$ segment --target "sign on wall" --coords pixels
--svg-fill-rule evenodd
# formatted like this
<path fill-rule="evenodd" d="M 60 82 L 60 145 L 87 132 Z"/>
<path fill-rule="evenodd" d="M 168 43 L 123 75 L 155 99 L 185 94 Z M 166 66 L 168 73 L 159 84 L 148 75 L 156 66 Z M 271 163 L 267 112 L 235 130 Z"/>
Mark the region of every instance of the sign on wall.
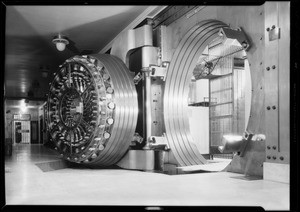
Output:
<path fill-rule="evenodd" d="M 25 120 L 29 121 L 31 118 L 30 114 L 14 114 L 13 117 L 14 120 L 22 120 L 27 121 Z"/>

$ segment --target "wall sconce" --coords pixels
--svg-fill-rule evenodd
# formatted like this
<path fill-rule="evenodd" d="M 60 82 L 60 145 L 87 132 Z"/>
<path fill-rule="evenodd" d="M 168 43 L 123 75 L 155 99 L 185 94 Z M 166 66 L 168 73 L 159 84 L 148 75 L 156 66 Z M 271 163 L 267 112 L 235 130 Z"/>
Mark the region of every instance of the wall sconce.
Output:
<path fill-rule="evenodd" d="M 67 44 L 68 46 L 69 42 L 67 39 L 67 37 L 59 34 L 58 35 L 54 37 L 52 41 L 56 46 L 57 50 L 61 51 L 65 51 L 64 50 Z"/>

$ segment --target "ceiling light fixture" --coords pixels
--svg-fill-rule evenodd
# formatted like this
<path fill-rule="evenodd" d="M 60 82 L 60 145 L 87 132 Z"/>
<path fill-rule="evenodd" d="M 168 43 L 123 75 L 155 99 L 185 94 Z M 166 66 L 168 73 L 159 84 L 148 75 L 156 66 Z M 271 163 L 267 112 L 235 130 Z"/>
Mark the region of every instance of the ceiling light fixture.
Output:
<path fill-rule="evenodd" d="M 67 39 L 67 37 L 60 34 L 58 34 L 58 35 L 54 37 L 52 41 L 56 46 L 57 50 L 61 51 L 65 51 L 64 50 L 67 44 L 68 46 L 69 42 Z"/>
<path fill-rule="evenodd" d="M 20 104 L 20 108 L 22 112 L 26 112 L 27 108 L 26 102 L 27 104 L 28 102 L 24 99 L 22 100 L 21 100 Z"/>

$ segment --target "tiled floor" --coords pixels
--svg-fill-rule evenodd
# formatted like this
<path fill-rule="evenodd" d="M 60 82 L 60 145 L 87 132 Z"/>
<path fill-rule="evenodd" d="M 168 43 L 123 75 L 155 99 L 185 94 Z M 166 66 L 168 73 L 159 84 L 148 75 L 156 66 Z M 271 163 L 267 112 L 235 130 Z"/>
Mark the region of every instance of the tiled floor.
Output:
<path fill-rule="evenodd" d="M 16 205 L 20 204 L 31 205 L 133 205 L 197 206 L 261 206 L 267 210 L 289 210 L 289 184 L 260 180 L 249 181 L 231 177 L 242 176 L 243 175 L 225 172 L 176 175 L 167 175 L 156 173 L 116 169 L 75 169 L 67 168 L 48 172 L 44 172 L 34 163 L 57 160 L 58 156 L 53 152 L 38 145 L 23 145 L 14 147 L 14 156 L 6 159 L 5 167 L 6 200 L 8 205 Z"/>

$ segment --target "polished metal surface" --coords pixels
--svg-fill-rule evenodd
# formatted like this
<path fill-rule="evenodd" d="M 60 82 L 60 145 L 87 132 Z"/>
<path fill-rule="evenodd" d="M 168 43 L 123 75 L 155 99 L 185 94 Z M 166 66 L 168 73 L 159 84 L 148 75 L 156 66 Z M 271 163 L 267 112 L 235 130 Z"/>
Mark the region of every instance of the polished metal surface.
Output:
<path fill-rule="evenodd" d="M 170 147 L 172 150 L 176 159 L 181 166 L 201 164 L 207 163 L 206 161 L 197 148 L 191 135 L 187 113 L 188 113 L 188 99 L 189 83 L 198 59 L 207 45 L 216 38 L 217 38 L 220 28 L 228 26 L 223 23 L 215 20 L 207 20 L 199 23 L 190 30 L 188 32 L 182 39 L 175 51 L 169 66 L 166 79 L 164 98 L 164 118 L 166 130 L 166 137 Z"/>
<path fill-rule="evenodd" d="M 115 56 L 119 58 L 125 63 L 128 68 L 129 66 L 129 57 L 130 53 L 131 53 L 138 48 L 145 47 L 145 46 L 149 47 L 153 45 L 152 26 L 150 25 L 144 25 L 144 26 L 134 29 L 130 29 L 118 35 L 111 48 L 110 53 L 110 54 Z M 149 56 L 151 55 L 146 55 Z"/>
<path fill-rule="evenodd" d="M 290 45 L 290 19 L 289 15 L 290 5 L 284 2 L 265 3 L 265 27 L 264 31 L 265 41 L 265 59 L 264 63 L 265 89 L 265 99 L 264 103 L 266 136 L 267 136 L 266 143 L 266 162 L 289 164 L 290 162 L 290 129 L 291 125 L 290 116 L 290 71 L 290 51 L 289 53 Z M 280 34 L 280 38 L 275 40 L 269 39 L 269 32 L 277 28 L 281 28 Z"/>
<path fill-rule="evenodd" d="M 152 116 L 151 99 L 151 81 L 150 72 L 148 71 L 144 73 L 145 86 L 144 93 L 145 103 L 145 107 L 146 127 L 146 144 L 144 148 L 145 149 L 149 149 L 149 143 L 150 137 L 152 134 Z"/>
<path fill-rule="evenodd" d="M 57 149 L 64 158 L 72 162 L 81 163 L 94 166 L 108 166 L 117 162 L 126 152 L 134 135 L 137 119 L 138 108 L 137 99 L 137 95 L 133 81 L 124 63 L 113 55 L 96 54 L 85 56 L 75 56 L 67 60 L 60 68 L 51 85 L 47 104 L 48 106 L 48 129 Z"/>

